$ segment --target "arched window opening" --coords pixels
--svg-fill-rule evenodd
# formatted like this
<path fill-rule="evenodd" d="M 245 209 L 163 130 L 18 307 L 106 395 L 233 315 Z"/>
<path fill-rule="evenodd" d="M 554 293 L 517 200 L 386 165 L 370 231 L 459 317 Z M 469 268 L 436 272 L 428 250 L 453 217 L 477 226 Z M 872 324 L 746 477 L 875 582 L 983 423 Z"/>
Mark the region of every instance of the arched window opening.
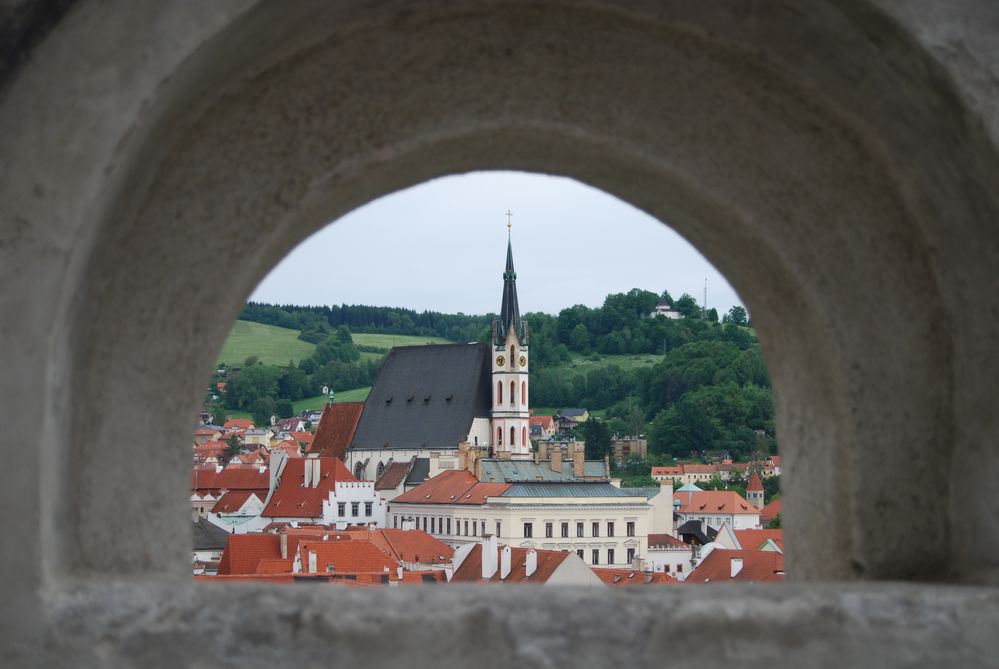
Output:
<path fill-rule="evenodd" d="M 522 430 L 522 445 L 528 445 L 527 427 L 523 427 Z"/>
<path fill-rule="evenodd" d="M 510 431 L 510 447 L 515 446 L 516 442 L 515 443 L 516 428 L 511 426 Z"/>
<path fill-rule="evenodd" d="M 514 405 L 515 401 L 516 394 L 515 389 L 516 389 L 515 382 L 511 380 L 510 385 L 510 392 L 509 399 L 510 405 Z"/>
<path fill-rule="evenodd" d="M 501 381 L 497 381 L 497 397 L 496 404 L 500 406 L 503 402 L 503 386 Z"/>
<path fill-rule="evenodd" d="M 514 345 L 510 345 L 510 365 L 511 367 L 515 367 L 515 349 Z"/>
<path fill-rule="evenodd" d="M 497 446 L 502 446 L 503 444 L 503 431 L 501 427 L 497 427 Z"/>
<path fill-rule="evenodd" d="M 362 462 L 357 462 L 354 468 L 354 477 L 358 480 L 363 480 L 363 476 L 364 468 Z"/>
<path fill-rule="evenodd" d="M 527 396 L 526 381 L 522 381 L 521 388 L 521 401 L 522 405 L 526 406 L 528 402 L 527 401 Z"/>
<path fill-rule="evenodd" d="M 379 461 L 379 462 L 376 469 L 376 479 L 380 478 L 384 471 L 385 466 L 383 462 Z"/>

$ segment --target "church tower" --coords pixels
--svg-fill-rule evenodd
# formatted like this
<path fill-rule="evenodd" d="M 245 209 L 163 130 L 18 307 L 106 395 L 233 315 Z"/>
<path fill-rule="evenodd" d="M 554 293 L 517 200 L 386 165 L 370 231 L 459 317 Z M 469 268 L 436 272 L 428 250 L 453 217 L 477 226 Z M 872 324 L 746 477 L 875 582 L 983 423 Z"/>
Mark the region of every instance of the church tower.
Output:
<path fill-rule="evenodd" d="M 508 219 L 508 243 L 501 311 L 499 316 L 493 323 L 492 397 L 493 401 L 491 416 L 493 452 L 497 458 L 508 452 L 512 458 L 520 459 L 532 457 L 529 433 L 529 364 L 527 323 L 520 318 L 511 240 L 509 236 L 510 223 Z"/>

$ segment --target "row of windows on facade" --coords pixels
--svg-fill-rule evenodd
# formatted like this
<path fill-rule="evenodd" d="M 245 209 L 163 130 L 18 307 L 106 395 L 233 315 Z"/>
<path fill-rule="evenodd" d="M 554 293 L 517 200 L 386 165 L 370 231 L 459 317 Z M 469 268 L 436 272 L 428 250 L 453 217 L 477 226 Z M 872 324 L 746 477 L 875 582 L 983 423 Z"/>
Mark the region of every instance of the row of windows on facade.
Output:
<path fill-rule="evenodd" d="M 364 502 L 364 517 L 371 517 L 373 513 L 373 502 Z M 360 502 L 351 502 L 351 517 L 359 517 Z M 346 513 L 346 502 L 338 502 L 338 517 L 345 517 Z"/>
<path fill-rule="evenodd" d="M 503 400 L 504 390 L 502 381 L 497 381 L 497 388 L 496 405 L 498 406 L 503 404 Z M 512 407 L 515 403 L 516 391 L 516 381 L 510 381 L 509 399 L 509 403 Z M 527 405 L 527 391 L 526 382 L 521 381 L 521 404 Z"/>
<path fill-rule="evenodd" d="M 423 516 L 417 521 L 418 527 L 422 520 L 422 530 L 431 534 L 452 535 L 452 519 L 432 516 Z M 486 521 L 464 520 L 455 520 L 455 536 L 480 536 L 484 536 L 486 532 Z M 523 527 L 523 538 L 533 538 L 533 522 L 524 522 Z M 562 538 L 570 538 L 570 522 L 561 522 L 560 529 Z M 591 532 L 590 537 L 600 537 L 600 521 L 592 521 L 591 526 Z M 554 522 L 545 522 L 545 538 L 554 538 Z M 605 537 L 615 537 L 615 523 L 607 520 Z M 626 537 L 635 537 L 635 522 L 629 520 L 626 524 Z M 584 537 L 585 522 L 576 522 L 576 537 Z M 496 536 L 502 536 L 502 521 L 495 521 Z M 393 528 L 399 528 L 399 516 L 393 515 Z"/>
<path fill-rule="evenodd" d="M 516 427 L 510 427 L 510 446 L 516 446 Z M 503 431 L 502 427 L 497 427 L 497 446 L 503 446 Z M 525 426 L 522 430 L 522 439 L 521 443 L 525 445 L 528 444 L 527 428 Z"/>

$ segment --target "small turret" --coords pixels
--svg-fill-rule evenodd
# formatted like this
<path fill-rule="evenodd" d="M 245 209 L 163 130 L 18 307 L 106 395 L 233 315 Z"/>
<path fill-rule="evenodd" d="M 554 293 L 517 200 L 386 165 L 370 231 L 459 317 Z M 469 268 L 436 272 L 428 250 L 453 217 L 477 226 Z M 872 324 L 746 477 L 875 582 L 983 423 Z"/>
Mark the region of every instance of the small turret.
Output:
<path fill-rule="evenodd" d="M 752 474 L 746 489 L 746 499 L 760 511 L 764 506 L 764 491 L 762 483 L 758 473 L 754 471 Z"/>

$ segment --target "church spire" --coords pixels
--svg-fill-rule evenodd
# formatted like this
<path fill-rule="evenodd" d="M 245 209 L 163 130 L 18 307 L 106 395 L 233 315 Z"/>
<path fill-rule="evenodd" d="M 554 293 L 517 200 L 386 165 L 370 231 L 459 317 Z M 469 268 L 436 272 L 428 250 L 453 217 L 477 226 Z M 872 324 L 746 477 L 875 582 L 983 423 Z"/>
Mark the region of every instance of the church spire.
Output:
<path fill-rule="evenodd" d="M 503 275 L 504 283 L 501 311 L 499 318 L 499 327 L 498 338 L 502 340 L 512 326 L 519 337 L 523 335 L 516 287 L 516 273 L 514 267 L 512 251 L 512 239 L 510 233 L 511 224 L 510 219 L 512 213 L 508 211 L 508 244 L 505 270 Z"/>

